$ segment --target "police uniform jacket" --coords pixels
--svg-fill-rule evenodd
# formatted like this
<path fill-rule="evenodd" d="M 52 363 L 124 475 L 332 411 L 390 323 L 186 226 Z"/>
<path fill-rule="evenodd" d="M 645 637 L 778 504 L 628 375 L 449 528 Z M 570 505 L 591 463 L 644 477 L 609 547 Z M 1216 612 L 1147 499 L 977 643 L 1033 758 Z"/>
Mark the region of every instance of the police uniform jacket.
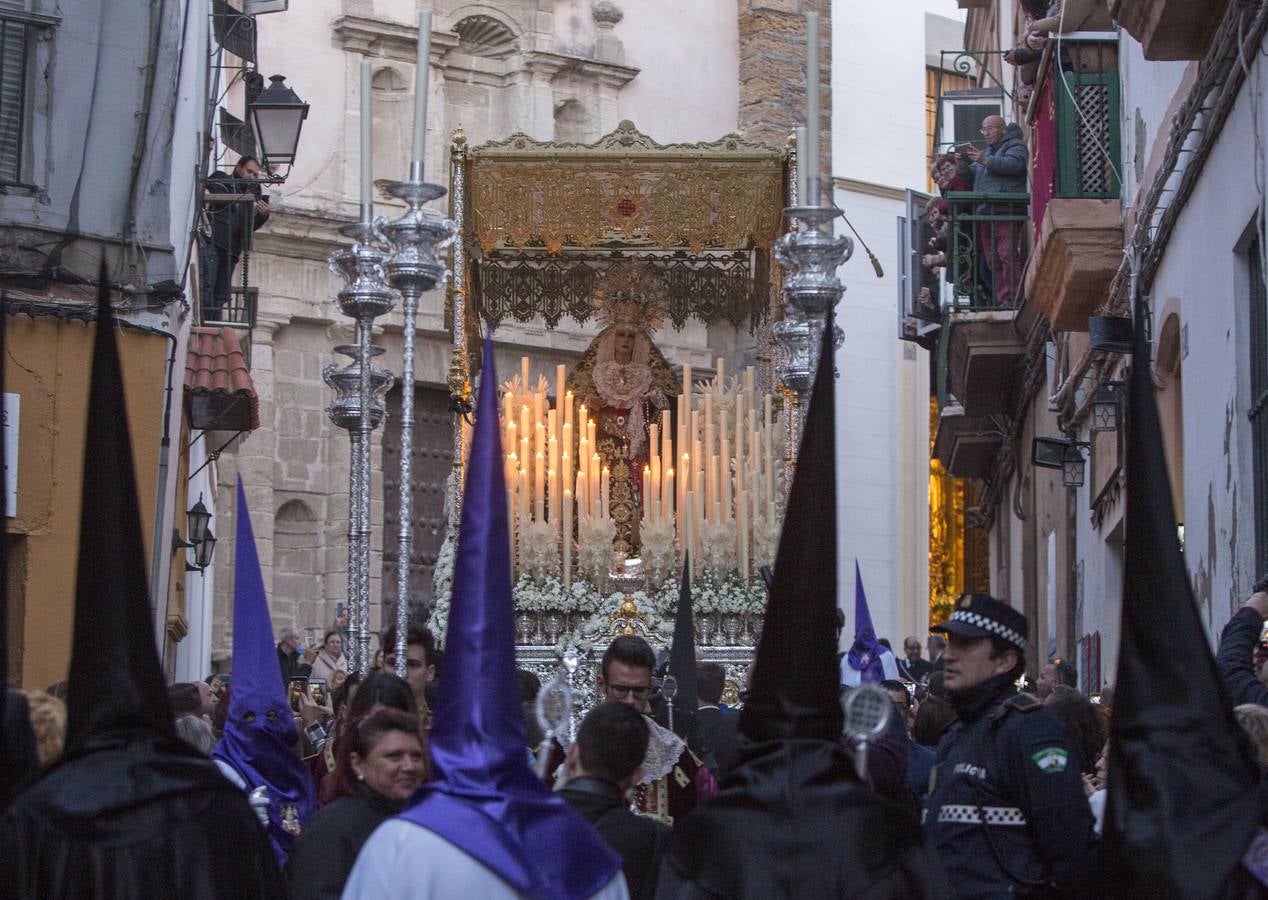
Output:
<path fill-rule="evenodd" d="M 1093 831 L 1094 820 L 1081 783 L 1081 762 L 1078 749 L 1062 725 L 1031 696 L 1014 692 L 1010 676 L 1001 674 L 955 700 L 960 719 L 952 725 L 940 743 L 923 814 L 926 846 L 937 853 L 957 896 L 968 898 L 1025 895 L 1096 896 L 1099 892 L 1099 842 Z"/>

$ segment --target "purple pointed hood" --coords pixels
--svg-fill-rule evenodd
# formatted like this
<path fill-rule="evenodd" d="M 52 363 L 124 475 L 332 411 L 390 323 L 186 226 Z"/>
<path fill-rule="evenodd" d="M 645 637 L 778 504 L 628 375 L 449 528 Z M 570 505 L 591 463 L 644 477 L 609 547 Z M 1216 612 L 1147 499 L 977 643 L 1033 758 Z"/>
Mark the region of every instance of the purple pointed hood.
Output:
<path fill-rule="evenodd" d="M 233 677 L 224 732 L 213 754 L 228 763 L 242 776 L 249 790 L 263 785 L 268 789 L 269 837 L 281 867 L 291 847 L 316 805 L 312 777 L 293 749 L 298 737 L 278 663 L 261 571 L 241 478 L 237 482 L 238 509 L 235 548 L 234 585 Z"/>
<path fill-rule="evenodd" d="M 420 788 L 402 818 L 432 831 L 489 868 L 525 897 L 565 899 L 591 897 L 611 881 L 622 863 L 581 818 L 539 780 L 527 762 L 527 740 L 518 693 L 514 650 L 515 632 L 506 498 L 498 421 L 497 384 L 492 339 L 485 338 L 484 363 L 466 480 L 445 651 L 445 672 L 429 738 L 436 780 Z"/>
<path fill-rule="evenodd" d="M 885 649 L 879 642 L 873 626 L 861 576 L 859 565 L 856 559 L 855 638 L 847 657 L 850 667 L 861 673 L 860 682 L 878 684 L 886 679 L 881 656 Z"/>

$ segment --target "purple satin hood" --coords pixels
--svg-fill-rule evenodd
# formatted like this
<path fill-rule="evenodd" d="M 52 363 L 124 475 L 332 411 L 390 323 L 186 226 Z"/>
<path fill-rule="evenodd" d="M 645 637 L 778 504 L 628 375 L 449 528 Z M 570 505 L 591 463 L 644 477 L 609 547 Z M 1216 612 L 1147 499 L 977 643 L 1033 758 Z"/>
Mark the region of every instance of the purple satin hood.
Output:
<path fill-rule="evenodd" d="M 486 338 L 483 355 L 484 367 L 466 480 L 445 653 L 445 669 L 429 739 L 436 780 L 419 789 L 402 818 L 430 830 L 485 865 L 525 897 L 573 900 L 592 896 L 608 884 L 620 869 L 621 860 L 596 833 L 533 773 L 526 757 L 527 738 L 518 694 L 514 650 L 515 633 L 506 498 L 499 433 L 493 342 Z"/>

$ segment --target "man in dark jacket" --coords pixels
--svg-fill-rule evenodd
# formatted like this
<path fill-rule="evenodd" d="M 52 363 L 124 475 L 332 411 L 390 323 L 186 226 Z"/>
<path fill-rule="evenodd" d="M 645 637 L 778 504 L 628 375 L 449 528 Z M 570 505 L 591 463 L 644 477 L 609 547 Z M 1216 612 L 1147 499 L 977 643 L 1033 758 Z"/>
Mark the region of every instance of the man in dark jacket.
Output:
<path fill-rule="evenodd" d="M 245 248 L 249 247 L 250 235 L 267 221 L 269 214 L 269 201 L 262 194 L 259 182 L 261 166 L 254 156 L 243 156 L 236 163 L 231 173 L 216 171 L 206 178 L 205 199 L 209 207 L 211 226 L 211 240 L 204 243 L 200 255 L 203 291 L 202 298 L 205 320 L 217 320 L 229 300 L 234 271 Z M 255 195 L 254 203 L 242 201 L 217 202 L 217 198 L 223 201 L 226 195 Z"/>
<path fill-rule="evenodd" d="M 595 706 L 585 717 L 567 757 L 570 779 L 560 794 L 572 808 L 590 823 L 604 840 L 622 857 L 624 873 L 631 899 L 653 898 L 662 851 L 671 833 L 669 826 L 650 818 L 636 815 L 630 811 L 625 795 L 639 779 L 649 737 L 648 727 L 642 715 L 632 705 L 610 701 Z"/>
<path fill-rule="evenodd" d="M 983 120 L 981 132 L 988 146 L 984 151 L 970 146 L 965 153 L 973 162 L 974 192 L 994 194 L 1017 194 L 1026 192 L 1029 167 L 1029 155 L 1019 126 L 1015 123 L 1006 125 L 1002 117 L 994 115 Z M 1007 219 L 979 223 L 979 249 L 984 255 L 992 277 L 995 305 L 1001 308 L 1013 308 L 1024 261 L 1022 250 L 1026 225 L 1023 208 L 1018 204 L 995 200 L 985 203 L 979 212 L 1003 217 L 1020 216 L 1016 221 Z"/>
<path fill-rule="evenodd" d="M 993 897 L 1049 891 L 1059 896 L 1100 896 L 1100 845 L 1093 831 L 1093 816 L 1081 787 L 1079 752 L 1063 725 L 1032 696 L 1017 693 L 1013 683 L 1025 669 L 1027 617 L 1004 602 L 984 594 L 967 594 L 960 599 L 950 620 L 934 628 L 949 635 L 945 661 L 945 687 L 959 717 L 942 739 L 924 808 L 925 844 L 936 852 L 957 895 L 967 897 Z"/>
<path fill-rule="evenodd" d="M 311 673 L 311 665 L 304 662 L 300 646 L 301 638 L 298 632 L 294 628 L 286 627 L 281 630 L 280 639 L 277 645 L 277 657 L 282 676 L 284 682 L 289 682 L 291 678 L 308 677 Z"/>
<path fill-rule="evenodd" d="M 739 715 L 731 710 L 722 710 L 719 706 L 725 683 L 725 673 L 721 665 L 716 663 L 702 663 L 697 668 L 698 707 L 688 738 L 689 747 L 720 780 L 736 754 L 739 740 L 738 725 Z"/>
<path fill-rule="evenodd" d="M 1254 586 L 1252 595 L 1245 605 L 1228 621 L 1222 633 L 1217 654 L 1217 665 L 1234 705 L 1250 703 L 1268 706 L 1268 689 L 1261 680 L 1263 661 L 1262 654 L 1257 652 L 1265 620 L 1268 615 L 1268 578 Z"/>

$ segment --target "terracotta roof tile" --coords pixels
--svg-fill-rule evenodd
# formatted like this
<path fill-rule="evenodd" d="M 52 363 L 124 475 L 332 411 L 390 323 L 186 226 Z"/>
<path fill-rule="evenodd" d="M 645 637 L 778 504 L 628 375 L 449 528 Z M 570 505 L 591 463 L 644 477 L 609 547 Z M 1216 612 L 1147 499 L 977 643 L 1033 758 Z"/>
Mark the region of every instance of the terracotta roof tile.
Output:
<path fill-rule="evenodd" d="M 228 327 L 199 327 L 191 328 L 187 352 L 184 385 L 187 394 L 207 393 L 212 394 L 239 395 L 245 398 L 249 407 L 251 431 L 259 427 L 258 399 L 246 360 L 241 347 L 236 329 Z"/>

